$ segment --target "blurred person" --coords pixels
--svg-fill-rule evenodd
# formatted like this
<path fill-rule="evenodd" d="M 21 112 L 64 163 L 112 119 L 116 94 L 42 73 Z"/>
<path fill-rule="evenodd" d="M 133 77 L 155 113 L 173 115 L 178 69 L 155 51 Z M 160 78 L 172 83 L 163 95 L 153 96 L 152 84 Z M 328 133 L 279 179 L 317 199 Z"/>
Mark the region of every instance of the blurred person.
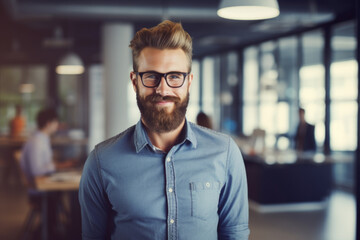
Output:
<path fill-rule="evenodd" d="M 37 116 L 36 122 L 38 129 L 35 133 L 31 135 L 23 147 L 22 150 L 20 163 L 23 170 L 29 182 L 32 182 L 34 177 L 50 174 L 60 169 L 68 168 L 73 166 L 73 162 L 71 161 L 56 162 L 53 157 L 53 150 L 52 152 L 50 137 L 57 131 L 59 124 L 57 113 L 54 109 L 49 108 L 40 111 Z"/>
<path fill-rule="evenodd" d="M 16 105 L 15 109 L 16 112 L 14 118 L 11 119 L 9 124 L 10 126 L 10 136 L 13 137 L 17 137 L 23 135 L 25 129 L 26 123 L 25 119 L 22 115 L 22 108 L 20 105 Z"/>
<path fill-rule="evenodd" d="M 316 147 L 315 134 L 315 126 L 310 124 L 306 122 L 305 117 L 305 111 L 303 108 L 299 108 L 299 122 L 296 133 L 295 138 L 295 147 L 297 151 L 316 151 L 317 145 Z"/>
<path fill-rule="evenodd" d="M 199 112 L 196 119 L 197 124 L 204 127 L 211 129 L 213 128 L 212 126 L 212 122 L 210 117 L 203 112 Z"/>
<path fill-rule="evenodd" d="M 35 184 L 35 177 L 46 175 L 53 173 L 57 170 L 69 168 L 74 166 L 74 162 L 69 160 L 61 162 L 56 162 L 53 157 L 53 150 L 52 152 L 50 137 L 57 131 L 59 124 L 58 115 L 54 109 L 49 108 L 40 111 L 37 115 L 36 121 L 38 129 L 35 133 L 31 135 L 23 147 L 21 154 L 20 165 L 28 183 L 28 196 L 31 204 L 39 207 L 42 202 L 42 197 L 43 192 L 37 190 Z M 51 238 L 59 234 L 58 225 L 59 227 L 58 210 L 61 205 L 62 207 L 62 197 L 61 192 L 53 191 L 48 193 L 47 194 L 47 199 L 48 205 L 47 209 L 49 222 L 48 226 L 48 230 Z"/>
<path fill-rule="evenodd" d="M 116 136 L 97 145 L 88 158 L 84 167 L 80 184 L 79 195 L 82 217 L 82 239 L 194 239 L 199 240 L 222 239 L 234 239 L 241 240 L 248 239 L 248 204 L 246 175 L 243 160 L 238 147 L 230 137 L 196 125 L 187 121 L 185 115 L 189 100 L 189 90 L 193 77 L 191 73 L 192 41 L 190 36 L 179 23 L 165 21 L 150 29 L 144 28 L 137 32 L 130 44 L 133 55 L 133 70 L 130 75 L 141 117 L 138 123 Z"/>

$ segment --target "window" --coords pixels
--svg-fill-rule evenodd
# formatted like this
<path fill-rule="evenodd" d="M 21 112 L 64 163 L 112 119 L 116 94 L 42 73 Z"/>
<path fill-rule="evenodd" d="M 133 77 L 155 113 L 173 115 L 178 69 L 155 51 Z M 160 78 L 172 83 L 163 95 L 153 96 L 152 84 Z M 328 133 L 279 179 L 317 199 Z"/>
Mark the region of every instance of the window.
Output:
<path fill-rule="evenodd" d="M 190 91 L 190 98 L 188 107 L 187 112 L 187 118 L 189 121 L 196 122 L 196 117 L 199 111 L 200 111 L 199 106 L 199 98 L 200 76 L 199 72 L 200 70 L 200 66 L 199 61 L 193 60 L 192 63 L 192 68 L 193 80 L 191 84 Z"/>
<path fill-rule="evenodd" d="M 332 61 L 330 71 L 330 97 L 331 101 L 330 110 L 330 146 L 332 150 L 339 151 L 355 151 L 357 144 L 357 115 L 358 107 L 356 102 L 358 93 L 357 77 L 358 65 L 355 59 L 356 45 L 355 30 L 355 26 L 353 22 L 340 24 L 334 27 L 331 41 L 332 57 Z"/>
<path fill-rule="evenodd" d="M 238 132 L 238 122 L 239 110 L 238 104 L 239 102 L 237 96 L 239 96 L 238 88 L 239 84 L 238 73 L 238 56 L 237 52 L 230 52 L 225 54 L 221 58 L 221 67 L 220 90 L 221 113 L 222 123 L 221 128 L 225 133 L 236 135 Z"/>
<path fill-rule="evenodd" d="M 259 74 L 258 55 L 258 51 L 257 47 L 250 47 L 245 49 L 244 54 L 244 66 L 243 95 L 244 99 L 243 114 L 243 133 L 246 135 L 251 135 L 254 129 L 258 127 L 259 124 L 258 119 L 258 113 L 257 109 L 258 101 L 258 90 Z"/>
<path fill-rule="evenodd" d="M 59 110 L 60 120 L 68 125 L 67 127 L 72 128 L 79 128 L 85 130 L 87 119 L 87 109 L 85 112 L 86 106 L 86 101 L 85 103 L 87 89 L 86 87 L 85 80 L 82 75 L 58 75 L 58 93 L 60 102 L 59 106 Z"/>
<path fill-rule="evenodd" d="M 22 113 L 26 120 L 26 134 L 36 129 L 36 116 L 39 110 L 45 106 L 46 106 L 47 90 L 47 79 L 48 71 L 45 65 L 30 65 L 28 66 L 16 65 L 10 66 L 1 66 L 0 69 L 0 134 L 7 134 L 9 131 L 8 126 L 9 120 L 15 116 L 15 106 L 18 105 L 22 106 Z"/>
<path fill-rule="evenodd" d="M 274 147 L 276 140 L 275 136 L 277 132 L 277 113 L 278 93 L 277 89 L 278 81 L 278 65 L 276 55 L 277 46 L 275 42 L 271 41 L 260 44 L 260 62 L 259 97 L 259 127 L 266 131 L 266 136 L 265 143 L 267 147 Z"/>
<path fill-rule="evenodd" d="M 216 80 L 220 79 L 216 77 L 217 71 L 216 73 L 217 62 L 215 57 L 207 57 L 202 60 L 202 111 L 206 114 L 211 117 L 214 129 L 218 129 L 219 119 L 219 108 L 217 102 L 218 102 L 218 98 L 215 91 L 215 78 Z"/>
<path fill-rule="evenodd" d="M 277 111 L 276 120 L 276 129 L 277 139 L 282 139 L 282 145 L 278 144 L 277 147 L 283 150 L 291 147 L 291 138 L 294 134 L 297 128 L 298 114 L 298 101 L 297 103 L 298 96 L 297 92 L 298 86 L 298 39 L 293 36 L 290 37 L 282 38 L 278 41 L 279 49 L 279 59 L 277 92 L 278 96 L 278 102 L 276 110 Z M 283 137 L 280 136 L 287 136 L 287 138 Z"/>
<path fill-rule="evenodd" d="M 305 108 L 305 117 L 306 121 L 315 126 L 315 138 L 318 148 L 323 146 L 325 137 L 325 71 L 323 63 L 324 45 L 324 38 L 321 31 L 314 31 L 305 34 L 301 37 L 302 47 L 302 57 L 303 61 L 299 71 L 300 80 L 299 89 L 299 99 L 300 107 Z"/>

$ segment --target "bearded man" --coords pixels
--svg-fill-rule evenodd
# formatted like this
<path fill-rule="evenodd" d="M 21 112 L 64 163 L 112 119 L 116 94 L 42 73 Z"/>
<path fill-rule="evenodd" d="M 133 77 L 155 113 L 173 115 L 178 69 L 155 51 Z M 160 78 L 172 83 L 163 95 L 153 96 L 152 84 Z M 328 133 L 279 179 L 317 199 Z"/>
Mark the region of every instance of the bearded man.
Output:
<path fill-rule="evenodd" d="M 116 136 L 97 145 L 86 162 L 81 180 L 79 194 L 82 216 L 83 239 L 115 239 L 154 240 L 177 239 L 182 240 L 248 239 L 248 208 L 246 175 L 243 160 L 238 147 L 230 137 L 196 125 L 187 121 L 185 116 L 189 98 L 189 91 L 193 77 L 191 73 L 192 49 L 192 39 L 179 23 L 164 21 L 157 26 L 137 32 L 130 44 L 133 55 L 133 71 L 130 76 L 141 115 L 140 122 Z"/>

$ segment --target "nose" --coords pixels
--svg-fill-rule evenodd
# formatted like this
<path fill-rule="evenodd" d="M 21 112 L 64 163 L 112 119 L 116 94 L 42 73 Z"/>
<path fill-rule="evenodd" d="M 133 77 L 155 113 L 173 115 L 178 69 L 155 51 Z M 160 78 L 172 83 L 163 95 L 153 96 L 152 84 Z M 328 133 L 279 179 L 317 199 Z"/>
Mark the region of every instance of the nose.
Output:
<path fill-rule="evenodd" d="M 159 84 L 156 88 L 156 93 L 161 95 L 164 96 L 168 95 L 168 94 L 170 90 L 170 88 L 167 83 L 164 77 L 165 76 L 162 76 Z"/>

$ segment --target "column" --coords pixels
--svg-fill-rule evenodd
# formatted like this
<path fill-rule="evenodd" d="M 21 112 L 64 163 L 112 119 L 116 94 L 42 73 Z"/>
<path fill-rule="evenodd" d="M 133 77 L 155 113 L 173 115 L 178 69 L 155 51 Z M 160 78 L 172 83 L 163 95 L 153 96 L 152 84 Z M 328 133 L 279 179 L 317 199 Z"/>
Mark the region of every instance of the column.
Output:
<path fill-rule="evenodd" d="M 105 117 L 105 137 L 108 138 L 113 136 L 125 130 L 130 126 L 129 121 L 128 86 L 130 79 L 130 72 L 132 64 L 132 58 L 129 44 L 133 36 L 133 27 L 131 24 L 117 23 L 108 23 L 103 26 L 102 37 L 102 52 L 104 72 Z"/>

